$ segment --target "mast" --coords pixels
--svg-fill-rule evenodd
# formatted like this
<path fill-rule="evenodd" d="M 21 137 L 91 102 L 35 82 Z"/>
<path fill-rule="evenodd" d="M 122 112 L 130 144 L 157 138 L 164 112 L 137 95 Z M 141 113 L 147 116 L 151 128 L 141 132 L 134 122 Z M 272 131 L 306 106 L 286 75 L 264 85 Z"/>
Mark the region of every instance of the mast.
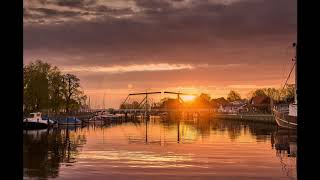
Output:
<path fill-rule="evenodd" d="M 297 103 L 297 44 L 295 43 L 293 43 L 293 47 L 295 47 L 295 60 L 294 58 L 295 62 L 295 100 L 294 101 L 296 105 Z"/>
<path fill-rule="evenodd" d="M 105 111 L 105 94 L 104 92 L 103 99 L 103 108 Z"/>
<path fill-rule="evenodd" d="M 89 97 L 89 109 L 91 109 L 90 96 Z"/>

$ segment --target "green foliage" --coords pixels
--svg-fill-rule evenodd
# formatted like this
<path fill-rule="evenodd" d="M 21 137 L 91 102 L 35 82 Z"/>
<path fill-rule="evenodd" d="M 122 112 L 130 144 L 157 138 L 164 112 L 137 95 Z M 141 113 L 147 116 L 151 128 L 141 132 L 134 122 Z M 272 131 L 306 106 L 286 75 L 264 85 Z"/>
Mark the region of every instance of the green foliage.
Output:
<path fill-rule="evenodd" d="M 74 75 L 69 74 L 63 75 L 58 68 L 51 65 L 47 63 L 42 62 L 41 60 L 37 60 L 37 61 L 23 67 L 24 75 L 23 73 L 24 83 L 23 93 L 24 97 L 24 107 L 25 112 L 40 111 L 46 109 L 48 109 L 54 112 L 58 112 L 62 110 L 66 110 L 67 112 L 71 110 L 78 110 L 81 106 L 85 104 L 86 97 L 83 93 L 80 88 L 80 80 Z"/>
<path fill-rule="evenodd" d="M 252 93 L 251 98 L 257 96 L 267 96 L 271 98 L 274 102 L 281 103 L 289 103 L 294 101 L 294 97 L 295 93 L 294 94 L 295 89 L 294 84 L 290 84 L 283 88 L 284 89 L 267 88 L 257 89 Z"/>
<path fill-rule="evenodd" d="M 34 63 L 32 63 L 28 66 L 24 67 L 24 103 L 26 110 L 34 111 L 38 111 L 39 109 L 43 109 L 48 108 L 49 98 L 49 94 L 48 90 L 49 86 L 48 74 L 51 68 L 49 64 L 41 62 L 42 61 L 37 61 Z"/>

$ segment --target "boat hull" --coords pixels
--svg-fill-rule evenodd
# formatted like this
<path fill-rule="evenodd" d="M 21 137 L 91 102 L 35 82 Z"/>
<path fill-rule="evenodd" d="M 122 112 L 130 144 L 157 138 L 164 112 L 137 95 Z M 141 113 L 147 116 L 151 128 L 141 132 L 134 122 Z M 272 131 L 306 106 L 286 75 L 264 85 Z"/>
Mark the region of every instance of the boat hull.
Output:
<path fill-rule="evenodd" d="M 82 124 L 81 121 L 76 121 L 78 122 L 58 122 L 58 125 L 81 125 Z"/>
<path fill-rule="evenodd" d="M 48 128 L 48 125 L 44 123 L 32 122 L 23 122 L 23 129 L 31 129 L 29 130 L 38 129 L 44 129 Z"/>
<path fill-rule="evenodd" d="M 276 110 L 273 110 L 276 122 L 279 127 L 289 129 L 297 129 L 297 116 L 291 116 L 285 113 L 280 112 Z"/>

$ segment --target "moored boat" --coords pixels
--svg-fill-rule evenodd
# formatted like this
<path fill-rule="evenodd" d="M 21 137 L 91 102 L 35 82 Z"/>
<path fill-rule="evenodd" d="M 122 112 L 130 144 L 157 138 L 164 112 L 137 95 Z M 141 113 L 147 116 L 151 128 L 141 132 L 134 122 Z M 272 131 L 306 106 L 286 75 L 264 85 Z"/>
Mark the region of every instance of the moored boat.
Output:
<path fill-rule="evenodd" d="M 296 129 L 297 127 L 297 109 L 296 104 L 290 104 L 288 110 L 275 107 L 274 106 L 273 112 L 275 119 L 279 127 L 284 128 L 292 129 Z"/>
<path fill-rule="evenodd" d="M 66 117 L 66 118 L 58 120 L 58 125 L 80 125 L 82 124 L 81 120 L 77 119 L 79 118 L 71 117 Z"/>
<path fill-rule="evenodd" d="M 111 121 L 119 119 L 122 117 L 126 116 L 122 114 L 113 114 L 103 111 L 104 112 L 99 112 L 94 116 L 87 121 L 90 122 L 96 122 Z"/>
<path fill-rule="evenodd" d="M 294 103 L 291 103 L 288 108 L 288 106 L 284 108 L 282 107 L 273 107 L 273 112 L 277 125 L 282 128 L 293 129 L 297 129 L 298 124 L 297 121 L 297 78 L 297 58 L 295 58 L 295 63 L 294 63 L 291 71 L 287 79 L 288 82 L 288 80 L 292 71 L 295 65 L 295 91 L 294 95 L 295 95 Z M 293 43 L 293 47 L 296 47 L 296 43 Z M 285 84 L 286 85 L 287 81 Z"/>
<path fill-rule="evenodd" d="M 35 112 L 37 113 L 30 113 L 29 116 L 23 119 L 23 129 L 43 129 L 47 128 L 52 125 L 56 124 L 56 122 L 52 120 L 47 117 L 41 116 L 43 115 L 39 112 Z"/>

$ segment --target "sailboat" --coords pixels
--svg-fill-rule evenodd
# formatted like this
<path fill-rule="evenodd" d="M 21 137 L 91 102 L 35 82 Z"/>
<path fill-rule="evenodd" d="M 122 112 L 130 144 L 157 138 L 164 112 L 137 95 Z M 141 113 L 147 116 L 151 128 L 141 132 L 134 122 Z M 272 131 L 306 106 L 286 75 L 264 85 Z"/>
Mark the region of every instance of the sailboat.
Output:
<path fill-rule="evenodd" d="M 273 112 L 277 125 L 282 128 L 293 129 L 297 129 L 297 92 L 297 57 L 294 58 L 295 62 L 294 66 L 296 66 L 295 69 L 295 96 L 294 103 L 289 104 L 289 107 L 273 107 Z M 296 43 L 293 43 L 293 47 L 297 48 L 296 47 Z"/>

